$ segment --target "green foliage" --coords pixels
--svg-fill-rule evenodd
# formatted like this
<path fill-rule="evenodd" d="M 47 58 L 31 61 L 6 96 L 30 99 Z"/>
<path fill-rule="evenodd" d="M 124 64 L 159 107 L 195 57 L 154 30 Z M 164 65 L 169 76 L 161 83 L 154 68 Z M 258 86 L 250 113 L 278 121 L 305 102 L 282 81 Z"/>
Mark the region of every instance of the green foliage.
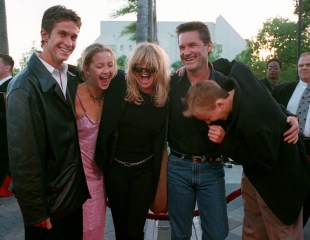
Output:
<path fill-rule="evenodd" d="M 219 44 L 215 43 L 213 43 L 213 47 L 210 55 L 209 56 L 209 62 L 212 62 L 220 58 L 221 58 L 221 51 L 222 53 L 221 46 Z"/>
<path fill-rule="evenodd" d="M 127 5 L 123 6 L 121 9 L 117 10 L 114 11 L 111 16 L 114 18 L 115 18 L 129 14 L 133 14 L 131 13 L 137 14 L 137 0 L 125 0 L 127 1 Z M 137 24 L 135 21 L 123 29 L 120 36 L 129 35 L 129 39 L 132 41 L 136 41 L 136 32 Z"/>
<path fill-rule="evenodd" d="M 15 76 L 20 70 L 21 69 L 17 68 L 14 67 L 12 72 L 12 76 Z"/>
<path fill-rule="evenodd" d="M 183 65 L 181 61 L 177 61 L 171 64 L 172 73 L 173 72 L 174 72 L 178 70 L 179 68 L 183 67 Z"/>
<path fill-rule="evenodd" d="M 279 18 L 268 19 L 264 22 L 263 27 L 258 33 L 256 37 L 249 40 L 248 43 L 247 49 L 240 53 L 235 59 L 248 65 L 259 78 L 265 77 L 266 61 L 271 58 L 276 57 L 281 60 L 283 64 L 280 79 L 283 81 L 289 81 L 296 80 L 297 72 L 297 34 L 298 24 L 289 20 L 289 19 L 278 17 Z M 305 26 L 302 31 L 301 46 L 301 52 L 310 51 L 310 28 Z M 307 0 L 308 4 L 310 0 Z"/>
<path fill-rule="evenodd" d="M 122 31 L 120 36 L 129 35 L 129 39 L 132 41 L 136 41 L 136 32 L 137 24 L 136 22 L 132 22 L 132 23 L 125 27 Z"/>
<path fill-rule="evenodd" d="M 38 51 L 36 47 L 34 46 L 34 42 L 33 45 L 29 51 L 22 54 L 22 58 L 19 61 L 20 68 L 23 69 L 26 65 L 26 63 L 33 52 L 37 52 Z"/>
<path fill-rule="evenodd" d="M 125 0 L 127 1 L 127 5 L 126 5 L 120 9 L 119 10 L 115 10 L 112 14 L 111 16 L 114 18 L 115 18 L 129 14 L 133 13 L 136 14 L 137 14 L 137 0 Z"/>
<path fill-rule="evenodd" d="M 117 63 L 118 69 L 123 70 L 125 70 L 126 65 L 127 61 L 127 57 L 126 55 L 122 55 L 118 58 L 117 59 Z"/>
<path fill-rule="evenodd" d="M 310 0 L 303 0 L 302 3 L 303 1 L 302 10 L 302 15 L 303 21 L 305 26 L 308 26 L 310 22 Z M 299 10 L 299 6 L 298 5 L 299 1 L 295 0 L 294 2 L 295 8 L 294 14 L 298 15 Z"/>

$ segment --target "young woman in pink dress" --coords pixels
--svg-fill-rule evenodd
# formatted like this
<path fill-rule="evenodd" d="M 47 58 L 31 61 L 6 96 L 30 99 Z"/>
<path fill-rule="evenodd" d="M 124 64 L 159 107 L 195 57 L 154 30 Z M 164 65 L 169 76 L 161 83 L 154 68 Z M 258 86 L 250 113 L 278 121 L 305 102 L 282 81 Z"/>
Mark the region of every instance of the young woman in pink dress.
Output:
<path fill-rule="evenodd" d="M 78 85 L 75 100 L 76 118 L 82 159 L 84 170 L 91 198 L 86 201 L 83 206 L 83 240 L 103 240 L 106 214 L 106 199 L 104 189 L 104 179 L 101 171 L 94 160 L 94 154 L 102 110 L 104 103 L 104 94 L 110 83 L 117 71 L 117 67 L 115 55 L 111 49 L 101 44 L 95 43 L 87 47 L 82 54 L 82 65 L 84 78 L 84 82 Z"/>

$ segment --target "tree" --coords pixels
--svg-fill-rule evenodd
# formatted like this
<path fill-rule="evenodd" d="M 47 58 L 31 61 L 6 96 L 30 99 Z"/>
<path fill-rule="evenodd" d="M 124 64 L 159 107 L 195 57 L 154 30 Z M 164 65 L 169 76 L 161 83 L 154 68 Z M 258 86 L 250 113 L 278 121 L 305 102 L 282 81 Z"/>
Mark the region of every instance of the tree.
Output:
<path fill-rule="evenodd" d="M 152 42 L 157 43 L 158 45 L 159 41 L 158 43 L 157 28 L 157 7 L 156 0 L 153 0 L 153 9 L 152 7 L 153 11 L 153 38 Z"/>
<path fill-rule="evenodd" d="M 0 52 L 5 54 L 9 54 L 8 36 L 7 33 L 7 22 L 6 13 L 5 0 L 0 0 Z"/>
<path fill-rule="evenodd" d="M 171 64 L 172 72 L 175 72 L 180 68 L 184 66 L 182 62 L 181 61 L 177 61 Z"/>
<path fill-rule="evenodd" d="M 303 25 L 304 27 L 309 26 L 310 22 L 310 0 L 302 0 L 303 3 L 302 7 L 303 11 L 302 15 L 303 21 Z M 295 4 L 294 2 L 295 7 L 294 14 L 298 15 L 299 13 L 299 3 L 301 0 L 294 0 Z"/>
<path fill-rule="evenodd" d="M 127 14 L 134 13 L 136 14 L 137 12 L 137 0 L 125 0 L 127 1 L 127 5 L 126 5 L 120 9 L 115 11 L 116 12 L 113 12 L 111 16 L 114 18 L 116 18 L 120 16 L 123 16 Z"/>
<path fill-rule="evenodd" d="M 263 27 L 258 33 L 257 36 L 249 40 L 248 43 L 247 49 L 240 53 L 235 59 L 248 65 L 259 78 L 261 78 L 265 76 L 266 61 L 273 57 L 279 58 L 283 64 L 281 76 L 281 81 L 288 81 L 295 80 L 297 75 L 297 39 L 298 23 L 284 18 L 279 17 L 277 18 L 272 18 L 268 19 L 264 22 Z M 310 0 L 303 0 L 302 22 L 301 35 L 301 52 L 310 51 Z M 300 0 L 295 0 L 295 9 L 294 13 L 298 14 Z"/>
<path fill-rule="evenodd" d="M 213 42 L 213 47 L 210 55 L 209 56 L 209 61 L 212 62 L 220 58 L 221 57 L 220 52 L 221 52 L 221 48 L 218 44 L 214 43 Z"/>
<path fill-rule="evenodd" d="M 147 30 L 147 38 L 144 40 L 148 40 L 149 42 L 153 42 L 158 43 L 157 34 L 157 23 L 156 4 L 156 0 L 143 0 L 141 1 L 141 5 L 144 9 L 143 10 L 145 12 L 147 8 L 147 15 L 144 17 L 147 17 L 147 25 L 146 29 L 143 29 L 143 31 Z M 138 0 L 127 0 L 127 5 L 126 5 L 119 10 L 114 11 L 111 16 L 115 18 L 121 16 L 123 16 L 127 14 L 133 14 L 131 13 L 137 14 L 138 12 Z M 126 35 L 126 34 L 130 35 L 130 40 L 136 40 L 138 43 L 141 40 L 137 41 L 137 34 L 136 36 L 137 28 L 137 22 L 134 22 L 130 24 L 122 31 L 121 36 Z M 141 17 L 139 16 L 136 18 L 138 19 Z"/>
<path fill-rule="evenodd" d="M 22 70 L 26 65 L 27 61 L 33 52 L 38 52 L 38 50 L 35 46 L 35 42 L 33 42 L 33 45 L 29 51 L 22 54 L 22 57 L 20 61 L 19 60 L 19 64 Z"/>
<path fill-rule="evenodd" d="M 117 63 L 118 69 L 123 70 L 125 70 L 127 60 L 127 56 L 126 55 L 122 55 L 118 58 L 117 59 Z"/>
<path fill-rule="evenodd" d="M 136 40 L 137 44 L 139 42 L 147 41 L 148 37 L 148 26 L 149 26 L 148 22 L 148 18 L 149 0 L 137 0 L 137 23 L 136 36 Z"/>
<path fill-rule="evenodd" d="M 288 81 L 295 80 L 297 75 L 297 23 L 285 18 L 277 17 L 279 18 L 268 19 L 264 22 L 263 27 L 258 33 L 257 36 L 249 40 L 247 49 L 235 58 L 246 64 L 253 70 L 254 74 L 260 78 L 264 77 L 265 73 L 265 64 L 268 59 L 275 57 L 279 58 L 283 62 L 281 77 L 281 81 Z M 310 51 L 310 45 L 309 30 L 305 27 L 302 33 L 302 52 Z"/>

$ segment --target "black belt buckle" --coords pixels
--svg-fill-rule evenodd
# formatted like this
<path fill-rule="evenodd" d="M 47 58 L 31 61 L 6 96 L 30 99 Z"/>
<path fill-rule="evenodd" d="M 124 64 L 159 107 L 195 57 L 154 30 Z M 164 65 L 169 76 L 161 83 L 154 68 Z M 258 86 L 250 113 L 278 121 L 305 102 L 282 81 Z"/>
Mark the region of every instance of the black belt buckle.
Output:
<path fill-rule="evenodd" d="M 206 160 L 206 156 L 197 156 L 193 155 L 192 158 L 192 162 L 197 163 L 201 163 L 206 162 L 207 158 Z"/>

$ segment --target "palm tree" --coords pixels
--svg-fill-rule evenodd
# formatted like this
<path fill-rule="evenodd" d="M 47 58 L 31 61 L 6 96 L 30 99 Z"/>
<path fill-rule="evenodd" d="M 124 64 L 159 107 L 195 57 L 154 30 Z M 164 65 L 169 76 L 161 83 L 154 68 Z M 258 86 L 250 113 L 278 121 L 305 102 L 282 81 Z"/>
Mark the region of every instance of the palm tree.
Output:
<path fill-rule="evenodd" d="M 0 52 L 5 54 L 9 54 L 8 40 L 7 31 L 6 11 L 5 4 L 5 0 L 0 0 Z"/>
<path fill-rule="evenodd" d="M 145 41 L 149 40 L 148 39 L 148 15 L 149 3 L 148 5 L 149 0 L 137 0 L 137 22 L 136 37 L 136 41 L 137 43 Z"/>
<path fill-rule="evenodd" d="M 157 11 L 156 0 L 154 0 L 153 7 L 153 42 L 159 44 L 157 34 Z"/>
<path fill-rule="evenodd" d="M 153 0 L 148 0 L 148 34 L 147 41 L 149 42 L 153 42 L 153 28 L 154 30 L 153 23 Z"/>

